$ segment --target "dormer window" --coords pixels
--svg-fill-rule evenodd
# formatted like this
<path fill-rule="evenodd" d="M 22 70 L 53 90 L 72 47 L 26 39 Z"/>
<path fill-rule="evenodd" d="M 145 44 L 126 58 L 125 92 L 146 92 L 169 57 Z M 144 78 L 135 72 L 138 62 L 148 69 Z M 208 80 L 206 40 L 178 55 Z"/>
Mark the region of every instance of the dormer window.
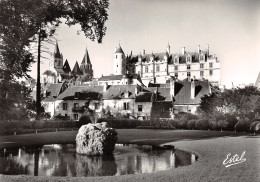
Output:
<path fill-rule="evenodd" d="M 174 59 L 174 63 L 177 64 L 178 64 L 178 57 L 175 57 Z"/>
<path fill-rule="evenodd" d="M 187 68 L 187 70 L 190 70 L 190 65 L 188 63 Z"/>
<path fill-rule="evenodd" d="M 204 59 L 204 55 L 200 55 L 200 61 L 203 61 Z"/>
<path fill-rule="evenodd" d="M 75 92 L 74 99 L 79 99 L 79 95 L 80 93 L 79 92 Z"/>
<path fill-rule="evenodd" d="M 188 63 L 192 62 L 191 61 L 191 57 L 189 56 L 187 56 L 186 61 Z"/>

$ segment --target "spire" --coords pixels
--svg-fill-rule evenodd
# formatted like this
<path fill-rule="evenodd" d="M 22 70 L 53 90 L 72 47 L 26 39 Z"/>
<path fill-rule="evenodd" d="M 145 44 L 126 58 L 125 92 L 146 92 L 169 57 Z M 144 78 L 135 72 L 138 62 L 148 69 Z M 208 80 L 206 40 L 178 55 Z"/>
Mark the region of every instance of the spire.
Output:
<path fill-rule="evenodd" d="M 87 48 L 86 46 L 85 54 L 81 63 L 81 65 L 90 64 L 91 64 L 91 63 L 88 52 Z"/>
<path fill-rule="evenodd" d="M 80 70 L 78 62 L 76 60 L 76 62 L 72 71 L 72 74 L 79 75 L 83 75 L 81 71 Z"/>
<path fill-rule="evenodd" d="M 61 58 L 60 50 L 59 49 L 58 43 L 56 40 L 56 45 L 54 53 L 55 58 Z"/>
<path fill-rule="evenodd" d="M 66 73 L 72 72 L 71 71 L 71 69 L 67 60 L 66 58 L 66 60 L 63 67 L 63 71 Z"/>

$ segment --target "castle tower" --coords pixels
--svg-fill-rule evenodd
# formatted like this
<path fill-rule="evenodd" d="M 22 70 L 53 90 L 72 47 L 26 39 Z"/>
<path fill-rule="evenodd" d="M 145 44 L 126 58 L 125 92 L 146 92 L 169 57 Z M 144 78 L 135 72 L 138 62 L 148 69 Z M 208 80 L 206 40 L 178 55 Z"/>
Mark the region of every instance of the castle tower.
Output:
<path fill-rule="evenodd" d="M 79 76 L 83 75 L 82 72 L 81 73 L 77 60 L 76 62 L 72 71 L 71 70 L 72 75 Z"/>
<path fill-rule="evenodd" d="M 57 69 L 63 69 L 63 56 L 60 52 L 57 41 L 56 44 L 56 45 L 54 53 L 54 68 Z"/>
<path fill-rule="evenodd" d="M 118 46 L 120 47 L 116 48 L 114 58 L 114 75 L 121 75 L 125 74 L 125 66 L 126 68 L 125 59 L 125 55 L 120 45 Z"/>
<path fill-rule="evenodd" d="M 81 63 L 80 67 L 80 71 L 85 75 L 87 75 L 92 78 L 93 76 L 93 71 L 91 62 L 89 56 L 87 48 L 86 49 L 85 54 Z"/>

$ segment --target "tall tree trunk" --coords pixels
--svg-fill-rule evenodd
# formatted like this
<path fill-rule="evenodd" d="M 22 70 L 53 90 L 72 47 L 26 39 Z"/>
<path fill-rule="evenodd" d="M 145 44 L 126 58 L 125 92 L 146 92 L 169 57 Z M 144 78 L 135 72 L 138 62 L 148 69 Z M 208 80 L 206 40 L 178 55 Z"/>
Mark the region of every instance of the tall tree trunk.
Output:
<path fill-rule="evenodd" d="M 38 41 L 38 53 L 37 68 L 37 91 L 36 102 L 36 106 L 37 120 L 41 119 L 40 118 L 41 110 L 41 90 L 40 75 L 40 60 L 41 54 L 40 56 L 41 48 L 41 24 L 40 26 Z"/>

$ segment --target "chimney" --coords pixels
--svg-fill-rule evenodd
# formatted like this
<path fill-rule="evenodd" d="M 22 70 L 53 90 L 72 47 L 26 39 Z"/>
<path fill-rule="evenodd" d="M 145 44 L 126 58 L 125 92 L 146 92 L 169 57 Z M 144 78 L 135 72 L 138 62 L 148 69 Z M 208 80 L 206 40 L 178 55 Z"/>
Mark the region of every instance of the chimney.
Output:
<path fill-rule="evenodd" d="M 195 79 L 191 80 L 191 99 L 195 99 L 195 81 L 194 80 Z"/>
<path fill-rule="evenodd" d="M 105 83 L 103 88 L 103 92 L 106 92 L 108 88 L 108 84 L 106 83 Z"/>
<path fill-rule="evenodd" d="M 170 93 L 172 97 L 172 99 L 175 95 L 174 88 L 175 90 L 175 81 L 172 79 L 170 79 Z"/>
<path fill-rule="evenodd" d="M 143 49 L 143 55 L 145 55 L 145 49 Z"/>
<path fill-rule="evenodd" d="M 209 44 L 207 44 L 207 52 L 209 58 Z"/>
<path fill-rule="evenodd" d="M 200 45 L 198 45 L 198 46 L 197 50 L 198 48 L 198 53 L 202 52 L 201 51 L 200 49 Z"/>
<path fill-rule="evenodd" d="M 185 47 L 182 47 L 182 55 L 186 54 L 185 53 Z"/>
<path fill-rule="evenodd" d="M 168 42 L 167 53 L 170 54 L 170 46 Z"/>

